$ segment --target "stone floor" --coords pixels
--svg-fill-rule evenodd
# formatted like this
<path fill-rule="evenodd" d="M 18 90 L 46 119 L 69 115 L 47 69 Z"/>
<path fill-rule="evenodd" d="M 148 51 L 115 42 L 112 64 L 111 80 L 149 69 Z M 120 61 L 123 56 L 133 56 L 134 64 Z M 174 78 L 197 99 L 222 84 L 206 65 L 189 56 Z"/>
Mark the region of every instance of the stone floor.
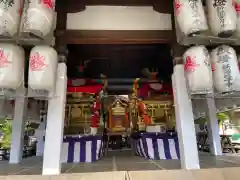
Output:
<path fill-rule="evenodd" d="M 125 151 L 121 152 L 109 152 L 108 156 L 103 158 L 95 163 L 87 164 L 82 163 L 76 164 L 70 163 L 72 164 L 63 164 L 62 169 L 62 173 L 74 173 L 93 172 L 116 171 L 133 171 L 152 170 L 175 169 L 180 169 L 180 160 L 161 160 L 159 161 L 147 160 L 141 157 L 133 156 L 130 151 Z M 22 163 L 18 165 L 9 165 L 8 162 L 0 162 L 0 175 L 34 175 L 41 174 L 42 168 L 42 158 L 38 157 L 33 157 L 31 158 L 24 159 Z M 211 156 L 205 153 L 200 153 L 200 164 L 201 168 L 212 168 L 235 167 L 240 167 L 240 155 L 226 155 L 218 157 Z"/>

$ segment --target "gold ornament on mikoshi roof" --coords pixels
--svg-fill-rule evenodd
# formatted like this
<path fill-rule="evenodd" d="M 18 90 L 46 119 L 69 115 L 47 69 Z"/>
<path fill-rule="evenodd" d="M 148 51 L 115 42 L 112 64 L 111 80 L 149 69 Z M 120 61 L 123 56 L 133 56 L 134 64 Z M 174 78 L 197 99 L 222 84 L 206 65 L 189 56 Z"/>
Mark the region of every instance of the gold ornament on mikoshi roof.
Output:
<path fill-rule="evenodd" d="M 120 116 L 125 115 L 125 109 L 124 104 L 123 106 L 121 102 L 118 101 L 120 100 L 118 100 L 112 109 L 112 115 L 113 115 L 117 116 L 115 115 Z"/>
<path fill-rule="evenodd" d="M 136 78 L 134 81 L 133 86 L 133 91 L 132 98 L 137 98 L 138 97 L 138 93 L 139 85 L 140 78 Z"/>

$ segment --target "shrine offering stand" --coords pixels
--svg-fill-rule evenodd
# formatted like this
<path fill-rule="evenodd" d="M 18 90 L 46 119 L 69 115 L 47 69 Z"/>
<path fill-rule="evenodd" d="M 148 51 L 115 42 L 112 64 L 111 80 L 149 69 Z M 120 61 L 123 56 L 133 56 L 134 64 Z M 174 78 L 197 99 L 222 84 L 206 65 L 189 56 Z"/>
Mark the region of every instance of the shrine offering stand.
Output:
<path fill-rule="evenodd" d="M 180 158 L 179 147 L 178 139 L 176 134 L 170 136 L 169 134 L 155 133 L 140 133 L 138 137 L 136 135 L 133 139 L 132 137 L 132 142 L 134 150 L 136 155 L 144 157 L 148 159 L 157 160 L 163 159 L 167 160 L 174 159 L 178 159 Z"/>
<path fill-rule="evenodd" d="M 71 136 L 65 136 L 63 140 L 63 143 L 61 157 L 61 162 L 64 163 L 69 163 L 90 162 L 94 162 L 100 159 L 103 155 L 103 150 L 104 152 L 102 137 L 101 135 L 94 135 L 96 136 L 90 135 L 86 135 L 82 136 L 78 135 L 75 135 Z"/>

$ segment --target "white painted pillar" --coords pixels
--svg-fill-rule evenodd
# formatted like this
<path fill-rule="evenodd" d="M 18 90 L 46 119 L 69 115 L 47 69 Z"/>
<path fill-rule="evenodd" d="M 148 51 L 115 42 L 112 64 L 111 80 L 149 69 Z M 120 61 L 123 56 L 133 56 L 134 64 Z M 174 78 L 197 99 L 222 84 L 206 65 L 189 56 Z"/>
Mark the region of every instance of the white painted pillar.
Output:
<path fill-rule="evenodd" d="M 36 152 L 36 156 L 42 156 L 44 151 L 44 140 L 45 132 L 46 120 L 43 120 L 45 121 L 41 122 L 38 128 L 38 129 L 35 130 L 35 136 L 37 137 Z"/>
<path fill-rule="evenodd" d="M 176 122 L 179 144 L 180 151 L 181 167 L 184 169 L 198 169 L 200 168 L 199 161 L 196 137 L 192 107 L 191 99 L 189 99 L 186 82 L 184 74 L 184 66 L 182 65 L 175 65 L 174 70 L 174 72 L 172 76 L 172 81 L 174 96 L 175 111 L 176 117 Z"/>
<path fill-rule="evenodd" d="M 45 175 L 53 175 L 60 174 L 61 172 L 61 163 L 60 161 L 61 153 L 63 138 L 64 125 L 65 109 L 66 98 L 67 84 L 67 68 L 65 63 L 59 63 L 58 66 L 57 77 L 56 81 L 55 96 L 51 99 L 48 101 L 47 124 L 46 129 L 45 142 L 43 160 L 43 167 L 42 174 Z"/>
<path fill-rule="evenodd" d="M 12 164 L 17 164 L 21 162 L 23 153 L 24 139 L 25 121 L 27 117 L 27 105 L 28 101 L 27 98 L 23 97 L 18 97 L 17 99 L 16 97 L 15 104 L 13 117 L 12 128 L 12 134 L 11 143 L 10 158 L 9 163 Z"/>
<path fill-rule="evenodd" d="M 45 102 L 41 102 L 43 103 L 41 107 L 40 108 L 40 120 L 41 122 L 39 126 L 35 131 L 35 136 L 37 137 L 36 152 L 36 156 L 42 156 L 44 151 L 44 145 L 45 131 L 46 127 L 47 113 L 47 103 Z"/>
<path fill-rule="evenodd" d="M 220 139 L 219 129 L 218 120 L 216 115 L 217 109 L 216 111 L 215 100 L 212 98 L 207 98 L 207 108 L 206 110 L 208 118 L 207 119 L 208 138 L 209 142 L 210 148 L 211 153 L 216 156 L 218 155 L 222 155 L 222 151 Z"/>

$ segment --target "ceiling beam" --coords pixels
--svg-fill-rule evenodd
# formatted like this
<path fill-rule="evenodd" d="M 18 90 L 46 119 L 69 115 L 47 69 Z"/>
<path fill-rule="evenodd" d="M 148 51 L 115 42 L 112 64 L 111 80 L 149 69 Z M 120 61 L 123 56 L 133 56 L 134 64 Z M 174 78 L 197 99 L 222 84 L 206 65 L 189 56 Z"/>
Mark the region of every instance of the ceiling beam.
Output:
<path fill-rule="evenodd" d="M 174 35 L 172 30 L 154 30 L 150 31 L 136 30 L 57 30 L 56 33 L 56 37 L 59 37 L 61 44 L 150 44 L 169 43 L 171 44 L 175 42 L 175 35 Z"/>
<path fill-rule="evenodd" d="M 57 11 L 64 11 L 68 13 L 72 13 L 79 12 L 85 10 L 85 7 L 88 6 L 106 5 L 109 6 L 153 6 L 154 10 L 155 10 L 161 13 L 169 13 L 169 15 L 172 11 L 173 2 L 172 0 L 58 0 L 57 2 L 59 1 L 59 4 L 62 4 Z"/>
<path fill-rule="evenodd" d="M 56 4 L 57 17 L 57 21 L 55 33 L 55 48 L 59 54 L 63 55 L 67 57 L 68 54 L 67 45 L 62 39 L 63 39 L 62 36 L 64 34 L 60 34 L 56 35 L 56 33 L 57 31 L 64 32 L 66 31 L 67 23 L 67 12 L 65 11 L 61 11 L 63 6 L 66 5 L 66 1 L 57 1 Z"/>

